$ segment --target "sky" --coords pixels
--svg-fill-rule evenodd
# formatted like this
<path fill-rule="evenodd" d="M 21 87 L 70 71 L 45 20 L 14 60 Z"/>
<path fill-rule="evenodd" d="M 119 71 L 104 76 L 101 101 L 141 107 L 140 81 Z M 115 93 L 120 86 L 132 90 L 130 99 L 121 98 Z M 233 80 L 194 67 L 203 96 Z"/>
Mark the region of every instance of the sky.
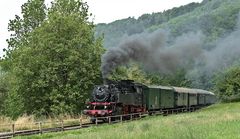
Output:
<path fill-rule="evenodd" d="M 94 23 L 109 23 L 113 21 L 125 18 L 132 17 L 138 18 L 141 15 L 146 13 L 161 12 L 165 10 L 170 9 L 174 7 L 178 7 L 182 5 L 185 5 L 192 2 L 200 2 L 203 0 L 83 0 L 88 3 L 89 7 L 89 11 L 93 14 L 93 19 Z M 6 39 L 10 38 L 10 33 L 9 33 L 7 28 L 9 20 L 14 18 L 15 15 L 20 15 L 21 13 L 21 5 L 26 2 L 28 1 L 26 0 L 1 0 L 0 3 L 0 56 L 4 55 L 2 49 L 7 47 Z M 47 5 L 50 5 L 51 0 L 45 0 Z"/>

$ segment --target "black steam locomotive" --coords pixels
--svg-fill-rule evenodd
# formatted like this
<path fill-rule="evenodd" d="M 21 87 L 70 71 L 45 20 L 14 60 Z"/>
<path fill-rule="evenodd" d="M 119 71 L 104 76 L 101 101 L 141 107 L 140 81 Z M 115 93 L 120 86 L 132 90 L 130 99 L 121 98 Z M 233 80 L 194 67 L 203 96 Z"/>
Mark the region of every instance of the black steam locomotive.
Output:
<path fill-rule="evenodd" d="M 144 112 L 158 111 L 166 109 L 183 108 L 204 106 L 209 105 L 215 103 L 216 99 L 215 95 L 211 92 L 199 89 L 193 89 L 177 87 L 165 86 L 148 86 L 138 83 L 136 83 L 132 80 L 123 80 L 119 81 L 109 81 L 103 85 L 98 85 L 93 89 L 91 101 L 87 104 L 87 108 L 84 111 L 85 114 L 91 116 L 94 120 L 94 117 L 102 117 L 115 115 L 135 113 Z"/>

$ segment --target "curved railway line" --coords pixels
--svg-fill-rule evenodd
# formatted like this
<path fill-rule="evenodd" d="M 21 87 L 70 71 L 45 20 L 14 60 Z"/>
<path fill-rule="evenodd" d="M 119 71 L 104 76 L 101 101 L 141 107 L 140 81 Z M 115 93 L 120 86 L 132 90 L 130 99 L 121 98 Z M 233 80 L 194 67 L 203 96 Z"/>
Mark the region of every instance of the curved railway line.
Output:
<path fill-rule="evenodd" d="M 80 119 L 80 121 L 79 124 L 69 125 L 64 125 L 62 121 L 62 123 L 61 126 L 59 126 L 52 128 L 42 128 L 41 123 L 39 122 L 35 124 L 39 124 L 39 125 L 38 129 L 30 130 L 21 130 L 15 131 L 14 128 L 14 124 L 11 132 L 0 133 L 0 139 L 6 139 L 11 138 L 17 136 L 24 136 L 28 135 L 41 134 L 53 132 L 62 132 L 70 130 L 74 130 L 83 128 L 87 128 L 93 126 L 97 126 L 105 123 L 106 124 L 112 124 L 116 123 L 129 122 L 129 121 L 141 119 L 145 117 L 150 115 L 149 113 L 131 113 L 133 114 L 119 115 L 103 117 L 99 117 L 97 118 L 95 123 L 82 123 Z M 170 114 L 175 114 L 187 112 L 193 112 L 203 107 L 190 107 L 188 108 L 182 108 L 163 110 L 159 111 L 155 111 L 151 112 L 151 115 L 160 115 L 166 116 Z M 107 121 L 108 122 L 103 122 L 103 121 Z"/>

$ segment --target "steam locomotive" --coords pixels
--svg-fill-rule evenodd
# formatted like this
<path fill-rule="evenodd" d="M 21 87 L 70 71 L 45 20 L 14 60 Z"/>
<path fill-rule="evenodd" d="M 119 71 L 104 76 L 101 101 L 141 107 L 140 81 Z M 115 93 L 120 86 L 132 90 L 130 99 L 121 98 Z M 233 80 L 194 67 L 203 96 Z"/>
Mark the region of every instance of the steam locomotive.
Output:
<path fill-rule="evenodd" d="M 84 114 L 91 116 L 93 120 L 97 117 L 101 117 L 133 113 L 148 112 L 150 113 L 154 111 L 158 111 L 168 109 L 198 107 L 204 106 L 212 104 L 216 102 L 216 96 L 211 92 L 203 90 L 197 89 L 192 89 L 179 87 L 163 86 L 148 86 L 138 83 L 137 83 L 132 80 L 123 80 L 119 81 L 109 81 L 103 85 L 96 85 L 93 90 L 92 95 L 91 101 L 87 103 L 87 107 L 84 111 Z"/>

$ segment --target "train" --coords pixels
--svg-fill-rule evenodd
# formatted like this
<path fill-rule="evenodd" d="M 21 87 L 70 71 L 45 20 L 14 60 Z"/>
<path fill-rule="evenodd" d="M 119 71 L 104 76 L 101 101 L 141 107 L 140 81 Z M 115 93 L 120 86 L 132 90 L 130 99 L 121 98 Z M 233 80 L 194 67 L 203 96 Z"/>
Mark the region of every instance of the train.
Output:
<path fill-rule="evenodd" d="M 104 117 L 117 115 L 121 115 L 135 113 L 147 113 L 151 114 L 152 112 L 180 108 L 201 107 L 210 105 L 216 102 L 216 97 L 214 93 L 205 90 L 197 89 L 193 89 L 180 87 L 166 86 L 152 86 L 154 85 L 149 86 L 139 83 L 137 83 L 132 80 L 122 80 L 120 81 L 109 81 L 102 85 L 97 85 L 94 87 L 90 101 L 87 103 L 86 108 L 83 112 L 87 115 L 91 117 L 92 123 L 98 117 Z"/>

